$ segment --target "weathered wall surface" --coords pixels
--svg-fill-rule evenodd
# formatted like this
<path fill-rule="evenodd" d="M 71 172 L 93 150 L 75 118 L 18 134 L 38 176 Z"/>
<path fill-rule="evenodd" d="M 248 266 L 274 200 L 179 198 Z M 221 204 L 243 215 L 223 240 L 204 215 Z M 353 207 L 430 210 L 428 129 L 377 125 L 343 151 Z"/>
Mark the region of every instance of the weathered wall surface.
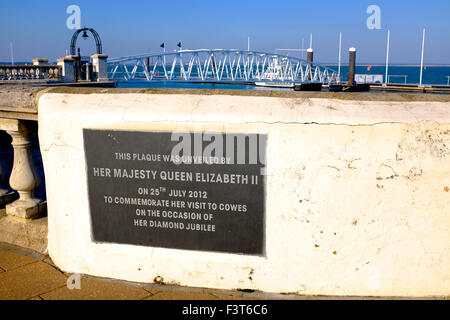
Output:
<path fill-rule="evenodd" d="M 49 235 L 49 252 L 56 265 L 66 271 L 144 282 L 162 281 L 181 285 L 223 288 L 248 288 L 266 291 L 318 295 L 430 296 L 450 294 L 450 104 L 446 102 L 404 102 L 343 100 L 326 98 L 283 98 L 246 96 L 178 94 L 80 94 L 44 93 L 39 99 L 39 134 L 47 184 Z M 220 253 L 201 252 L 92 242 L 91 237 L 86 170 L 82 128 L 99 128 L 156 131 L 187 129 L 195 131 L 225 131 L 249 133 L 267 133 L 266 255 L 262 257 Z"/>

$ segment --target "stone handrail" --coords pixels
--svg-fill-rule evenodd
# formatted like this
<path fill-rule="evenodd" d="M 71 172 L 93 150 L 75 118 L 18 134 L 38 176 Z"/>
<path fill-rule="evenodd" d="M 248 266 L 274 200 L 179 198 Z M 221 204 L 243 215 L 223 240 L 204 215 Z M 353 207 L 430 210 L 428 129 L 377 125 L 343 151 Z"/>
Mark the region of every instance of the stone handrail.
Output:
<path fill-rule="evenodd" d="M 55 65 L 0 65 L 0 80 L 25 80 L 46 79 L 59 80 L 61 77 L 61 66 Z"/>

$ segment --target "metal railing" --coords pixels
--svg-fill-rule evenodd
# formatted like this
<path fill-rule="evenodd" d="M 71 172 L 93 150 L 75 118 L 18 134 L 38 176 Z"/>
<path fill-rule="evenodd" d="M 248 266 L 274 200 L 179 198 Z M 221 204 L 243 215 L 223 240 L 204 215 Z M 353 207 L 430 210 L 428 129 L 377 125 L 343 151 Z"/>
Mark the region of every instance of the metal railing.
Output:
<path fill-rule="evenodd" d="M 408 75 L 388 75 L 387 80 L 387 84 L 392 83 L 390 80 L 392 78 L 404 78 L 404 82 L 405 86 L 407 83 L 407 79 Z"/>
<path fill-rule="evenodd" d="M 160 80 L 170 81 L 232 82 L 255 82 L 259 81 L 270 82 L 290 82 L 294 83 L 317 82 L 325 84 L 340 82 L 338 73 L 333 69 L 317 64 L 313 64 L 301 59 L 278 54 L 230 49 L 200 49 L 198 50 L 181 50 L 176 52 L 156 54 L 147 54 L 108 59 L 108 74 L 110 79 L 129 81 L 135 80 L 148 81 Z"/>
<path fill-rule="evenodd" d="M 58 80 L 61 76 L 61 66 L 55 65 L 0 65 L 0 80 L 24 80 L 47 79 Z"/>

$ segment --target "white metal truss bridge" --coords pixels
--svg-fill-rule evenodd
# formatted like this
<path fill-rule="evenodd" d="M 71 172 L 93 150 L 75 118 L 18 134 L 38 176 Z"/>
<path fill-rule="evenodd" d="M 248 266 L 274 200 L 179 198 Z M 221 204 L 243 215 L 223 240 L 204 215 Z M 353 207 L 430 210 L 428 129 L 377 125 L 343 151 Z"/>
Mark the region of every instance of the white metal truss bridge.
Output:
<path fill-rule="evenodd" d="M 200 49 L 196 50 L 182 50 L 174 52 L 155 54 L 146 54 L 108 59 L 108 73 L 110 79 L 125 81 L 167 81 L 228 83 L 233 82 L 252 83 L 263 82 L 300 83 L 312 83 L 332 84 L 340 82 L 339 75 L 335 70 L 318 64 L 313 64 L 301 59 L 278 54 L 261 52 L 227 49 Z"/>

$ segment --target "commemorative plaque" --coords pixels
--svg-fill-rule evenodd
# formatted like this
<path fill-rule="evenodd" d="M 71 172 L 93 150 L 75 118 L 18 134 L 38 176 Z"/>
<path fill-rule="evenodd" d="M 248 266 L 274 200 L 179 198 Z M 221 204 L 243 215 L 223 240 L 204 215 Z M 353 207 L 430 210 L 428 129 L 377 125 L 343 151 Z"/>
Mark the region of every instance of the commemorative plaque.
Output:
<path fill-rule="evenodd" d="M 263 255 L 265 251 L 265 170 L 267 136 L 263 134 L 199 132 L 154 132 L 83 129 L 87 169 L 88 192 L 93 241 L 179 249 Z"/>

